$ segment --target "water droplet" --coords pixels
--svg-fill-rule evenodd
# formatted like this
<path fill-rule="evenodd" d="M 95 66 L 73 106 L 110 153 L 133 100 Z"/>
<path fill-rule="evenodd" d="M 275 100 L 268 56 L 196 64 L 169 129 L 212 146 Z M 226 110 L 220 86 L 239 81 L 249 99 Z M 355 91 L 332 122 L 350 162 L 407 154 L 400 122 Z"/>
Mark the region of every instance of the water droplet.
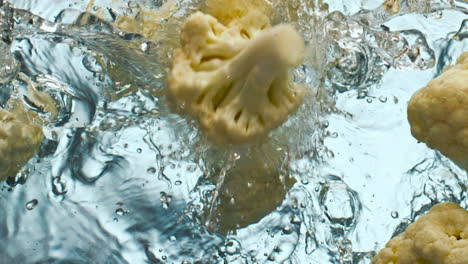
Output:
<path fill-rule="evenodd" d="M 117 223 L 118 222 L 118 218 L 114 218 L 113 221 L 113 222 Z"/>
<path fill-rule="evenodd" d="M 312 254 L 318 247 L 318 243 L 315 236 L 311 232 L 307 232 L 306 235 L 306 248 L 305 250 L 308 255 Z"/>
<path fill-rule="evenodd" d="M 299 216 L 295 215 L 292 215 L 290 221 L 291 224 L 295 225 L 299 225 L 301 224 L 301 220 Z"/>
<path fill-rule="evenodd" d="M 283 234 L 288 235 L 292 233 L 293 231 L 293 230 L 290 226 L 286 226 L 282 229 L 283 233 Z"/>
<path fill-rule="evenodd" d="M 182 181 L 178 180 L 176 182 L 175 180 L 175 185 L 178 186 L 182 184 Z"/>
<path fill-rule="evenodd" d="M 379 101 L 383 103 L 387 102 L 387 97 L 383 96 L 380 96 L 379 99 Z"/>
<path fill-rule="evenodd" d="M 60 177 L 56 177 L 52 179 L 53 189 L 53 193 L 56 195 L 62 195 L 66 193 L 67 191 L 66 184 L 63 182 L 62 182 Z"/>
<path fill-rule="evenodd" d="M 119 216 L 122 216 L 126 214 L 126 212 L 123 208 L 120 208 L 116 209 L 115 213 Z"/>
<path fill-rule="evenodd" d="M 139 106 L 136 106 L 132 108 L 132 111 L 133 113 L 138 115 L 143 113 L 145 109 L 143 107 Z"/>
<path fill-rule="evenodd" d="M 241 245 L 240 247 L 240 242 L 234 239 L 230 239 L 226 242 L 225 247 L 225 252 L 230 255 L 234 255 L 239 253 L 240 251 Z"/>
<path fill-rule="evenodd" d="M 392 211 L 391 213 L 391 217 L 395 219 L 399 217 L 399 213 L 396 211 Z"/>
<path fill-rule="evenodd" d="M 86 56 L 85 56 L 82 61 L 83 64 L 86 69 L 93 73 L 98 73 L 102 71 L 102 67 L 100 65 L 94 57 L 90 55 Z"/>
<path fill-rule="evenodd" d="M 164 209 L 168 209 L 171 201 L 172 201 L 172 196 L 167 194 L 164 192 L 160 192 L 160 199 L 162 206 Z"/>
<path fill-rule="evenodd" d="M 367 103 L 372 103 L 373 101 L 373 99 L 372 98 L 368 98 L 366 99 Z"/>
<path fill-rule="evenodd" d="M 156 169 L 153 167 L 149 167 L 147 170 L 147 172 L 151 174 L 155 174 L 156 173 Z"/>
<path fill-rule="evenodd" d="M 38 204 L 38 200 L 36 199 L 34 199 L 30 201 L 26 204 L 25 208 L 28 210 L 33 210 Z"/>
<path fill-rule="evenodd" d="M 140 148 L 138 148 L 137 151 L 137 153 L 140 153 L 138 154 L 142 153 L 142 149 Z"/>

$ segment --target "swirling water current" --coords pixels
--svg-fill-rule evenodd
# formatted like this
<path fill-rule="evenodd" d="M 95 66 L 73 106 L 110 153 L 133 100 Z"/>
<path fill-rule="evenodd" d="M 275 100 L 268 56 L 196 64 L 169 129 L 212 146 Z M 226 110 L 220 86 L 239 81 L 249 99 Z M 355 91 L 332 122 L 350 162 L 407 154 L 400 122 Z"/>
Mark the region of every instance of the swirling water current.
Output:
<path fill-rule="evenodd" d="M 305 37 L 307 52 L 305 63 L 294 71 L 294 80 L 308 88 L 309 92 L 305 103 L 290 120 L 274 131 L 263 144 L 221 148 L 205 140 L 194 121 L 173 112 L 164 95 L 166 74 L 178 27 L 186 16 L 198 8 L 200 0 L 155 1 L 96 0 L 92 1 L 11 0 L 1 2 L 0 19 L 0 105 L 28 84 L 18 78 L 20 72 L 28 76 L 41 90 L 50 94 L 58 107 L 59 117 L 49 120 L 45 115 L 45 137 L 40 151 L 15 177 L 11 177 L 2 185 L 0 195 L 0 263 L 173 263 L 177 264 L 214 263 L 282 263 L 286 264 L 369 263 L 376 251 L 437 202 L 453 201 L 468 209 L 467 174 L 446 158 L 413 139 L 406 118 L 406 105 L 412 93 L 421 88 L 468 48 L 467 5 L 465 1 L 401 1 L 400 9 L 388 11 L 376 1 L 318 1 L 296 0 L 275 2 L 273 22 L 292 22 Z M 156 36 L 148 36 L 143 32 L 132 32 L 117 26 L 118 17 L 137 17 L 144 10 L 156 12 Z"/>

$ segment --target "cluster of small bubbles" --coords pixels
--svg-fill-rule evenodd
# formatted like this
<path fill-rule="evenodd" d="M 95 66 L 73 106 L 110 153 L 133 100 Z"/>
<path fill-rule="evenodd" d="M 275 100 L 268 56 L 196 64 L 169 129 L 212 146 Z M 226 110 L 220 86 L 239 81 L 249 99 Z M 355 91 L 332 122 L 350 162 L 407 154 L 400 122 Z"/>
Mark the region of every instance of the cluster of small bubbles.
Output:
<path fill-rule="evenodd" d="M 0 40 L 0 52 L 2 55 L 0 58 L 0 84 L 3 84 L 8 82 L 14 78 L 18 72 L 19 70 L 20 65 L 16 59 L 11 53 L 9 45 L 3 41 Z"/>
<path fill-rule="evenodd" d="M 28 210 L 32 210 L 38 205 L 39 201 L 37 199 L 34 199 L 30 200 L 27 204 L 26 202 L 25 208 Z"/>

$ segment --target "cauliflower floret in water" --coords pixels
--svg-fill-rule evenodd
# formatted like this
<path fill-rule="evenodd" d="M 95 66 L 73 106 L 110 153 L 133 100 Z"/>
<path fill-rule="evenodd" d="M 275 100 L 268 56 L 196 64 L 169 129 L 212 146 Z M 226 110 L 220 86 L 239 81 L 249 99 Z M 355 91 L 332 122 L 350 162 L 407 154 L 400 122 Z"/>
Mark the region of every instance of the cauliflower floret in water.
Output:
<path fill-rule="evenodd" d="M 426 215 L 422 216 L 414 223 L 409 226 L 405 232 L 389 241 L 384 249 L 380 250 L 373 260 L 373 264 L 468 264 L 468 211 L 454 203 L 443 203 L 434 206 Z"/>
<path fill-rule="evenodd" d="M 271 130 L 282 124 L 299 105 L 304 93 L 304 88 L 291 82 L 289 70 L 301 64 L 305 47 L 302 39 L 292 26 L 284 24 L 270 27 L 268 18 L 260 12 L 253 11 L 241 18 L 233 20 L 225 27 L 214 17 L 198 12 L 190 16 L 184 24 L 181 33 L 181 48 L 174 52 L 173 65 L 169 78 L 169 97 L 189 114 L 199 119 L 201 126 L 208 138 L 220 144 L 229 144 L 244 143 L 266 134 Z"/>
<path fill-rule="evenodd" d="M 1 108 L 0 110 L 0 181 L 4 180 L 8 177 L 13 176 L 20 171 L 20 170 L 31 158 L 38 150 L 41 144 L 43 136 L 42 129 L 41 127 L 34 123 L 34 118 L 33 114 L 28 112 L 22 102 L 16 101 L 14 107 L 9 111 Z"/>
<path fill-rule="evenodd" d="M 15 98 L 9 98 L 6 109 L 0 109 L 0 182 L 9 177 L 16 175 L 21 169 L 38 151 L 42 142 L 43 136 L 42 128 L 43 122 L 39 117 L 37 113 L 30 110 L 22 100 Z M 48 114 L 50 119 L 55 119 L 58 113 L 53 100 L 48 93 L 37 90 L 36 84 L 29 79 L 26 75 L 20 73 L 19 78 L 28 84 L 27 94 L 22 95 L 26 100 L 30 106 Z"/>
<path fill-rule="evenodd" d="M 439 76 L 433 80 L 424 88 L 416 92 L 412 97 L 408 106 L 408 119 L 411 126 L 411 133 L 418 141 L 425 142 L 430 148 L 437 149 L 443 154 L 452 160 L 458 165 L 468 171 L 468 52 L 464 52 L 459 58 L 456 65 L 448 69 Z"/>

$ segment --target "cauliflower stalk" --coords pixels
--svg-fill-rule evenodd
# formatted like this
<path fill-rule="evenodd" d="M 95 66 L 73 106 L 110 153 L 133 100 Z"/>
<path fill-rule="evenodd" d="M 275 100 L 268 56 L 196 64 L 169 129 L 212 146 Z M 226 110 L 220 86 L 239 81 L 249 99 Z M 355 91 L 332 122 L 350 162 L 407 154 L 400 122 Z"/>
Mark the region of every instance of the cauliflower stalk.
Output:
<path fill-rule="evenodd" d="M 434 206 L 426 215 L 422 216 L 414 223 L 410 225 L 404 233 L 394 238 L 387 243 L 386 247 L 379 252 L 373 260 L 373 264 L 468 264 L 468 211 L 454 203 L 443 203 Z"/>
<path fill-rule="evenodd" d="M 456 65 L 448 69 L 439 76 L 433 80 L 424 88 L 416 92 L 412 97 L 408 106 L 408 119 L 411 126 L 411 132 L 413 136 L 421 142 L 425 142 L 430 148 L 437 149 L 443 154 L 452 160 L 458 165 L 468 171 L 468 66 L 468 52 L 464 52 L 459 58 Z"/>
<path fill-rule="evenodd" d="M 201 126 L 207 137 L 220 144 L 231 144 L 244 143 L 264 135 L 284 122 L 298 107 L 304 94 L 304 88 L 291 82 L 289 71 L 302 63 L 304 50 L 303 40 L 291 25 L 283 24 L 271 27 L 268 18 L 261 12 L 254 10 L 240 18 L 234 19 L 225 26 L 214 17 L 200 12 L 195 13 L 186 20 L 181 30 L 181 48 L 174 51 L 173 64 L 169 77 L 169 98 L 180 106 L 182 110 L 199 119 Z"/>

